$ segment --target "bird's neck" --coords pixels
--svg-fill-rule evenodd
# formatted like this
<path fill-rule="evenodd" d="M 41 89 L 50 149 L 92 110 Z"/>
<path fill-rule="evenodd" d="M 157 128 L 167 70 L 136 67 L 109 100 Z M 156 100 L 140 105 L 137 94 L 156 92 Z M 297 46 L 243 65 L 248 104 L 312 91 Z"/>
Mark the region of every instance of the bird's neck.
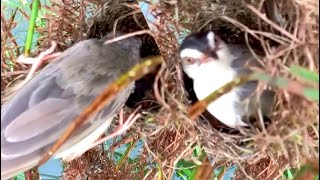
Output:
<path fill-rule="evenodd" d="M 200 70 L 193 76 L 194 81 L 205 81 L 209 83 L 210 82 L 217 84 L 224 84 L 228 82 L 233 79 L 236 74 L 236 71 L 228 64 L 221 63 L 219 62 L 213 61 L 206 64 L 204 64 L 200 65 L 198 70 Z"/>

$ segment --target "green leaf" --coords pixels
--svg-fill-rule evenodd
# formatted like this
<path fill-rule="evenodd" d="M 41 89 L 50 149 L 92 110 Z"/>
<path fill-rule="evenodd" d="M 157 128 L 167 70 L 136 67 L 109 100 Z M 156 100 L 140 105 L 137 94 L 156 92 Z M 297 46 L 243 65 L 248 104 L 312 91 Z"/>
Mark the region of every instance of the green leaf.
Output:
<path fill-rule="evenodd" d="M 291 179 L 289 180 L 293 179 L 293 176 L 290 170 L 287 170 L 288 174 L 288 179 Z"/>
<path fill-rule="evenodd" d="M 158 174 L 157 172 L 158 176 L 158 180 L 162 180 L 163 178 L 163 172 L 160 164 L 157 164 Z"/>
<path fill-rule="evenodd" d="M 125 159 L 129 158 L 129 156 L 128 158 L 129 154 L 133 147 L 136 142 L 137 141 L 133 141 L 129 143 L 128 142 L 127 147 L 125 151 L 120 158 L 116 165 L 117 168 L 119 168 L 119 166 L 123 163 Z"/>
<path fill-rule="evenodd" d="M 319 101 L 319 89 L 309 88 L 305 88 L 303 92 L 303 95 L 313 101 Z"/>
<path fill-rule="evenodd" d="M 201 166 L 197 166 L 193 161 L 187 161 L 182 159 L 182 160 L 179 161 L 176 166 L 177 166 L 177 168 L 176 172 L 177 176 L 181 178 L 182 179 L 194 179 L 195 175 L 196 177 L 197 169 Z M 192 156 L 196 157 L 200 157 L 200 159 L 206 158 L 206 154 L 204 150 L 199 146 L 197 145 L 194 150 Z"/>
<path fill-rule="evenodd" d="M 288 180 L 293 180 L 294 178 L 294 177 L 299 169 L 295 168 L 291 168 L 287 169 L 283 172 L 281 176 L 283 178 L 281 179 Z"/>
<path fill-rule="evenodd" d="M 288 81 L 286 78 L 278 77 L 272 77 L 265 73 L 257 73 L 253 75 L 254 79 L 258 79 L 258 80 L 266 82 L 270 84 L 271 85 L 276 86 L 280 88 L 285 88 L 287 87 L 289 82 Z"/>
<path fill-rule="evenodd" d="M 182 159 L 182 160 L 179 161 L 176 166 L 177 166 L 178 169 L 176 171 L 177 176 L 183 179 L 192 177 L 193 172 L 194 174 L 196 164 L 192 161 L 187 161 Z"/>
<path fill-rule="evenodd" d="M 291 74 L 295 75 L 296 76 L 312 82 L 314 83 L 318 83 L 319 85 L 319 74 L 311 71 L 305 68 L 298 66 L 293 65 L 293 66 L 290 67 L 290 70 Z"/>
<path fill-rule="evenodd" d="M 25 176 L 24 173 L 21 173 L 19 174 L 13 178 L 16 180 L 25 180 Z"/>
<path fill-rule="evenodd" d="M 298 171 L 297 169 L 297 173 L 295 173 L 295 175 L 293 179 L 295 179 L 293 180 L 301 178 L 303 177 L 305 173 L 309 172 L 310 173 L 315 174 L 315 178 L 317 174 L 319 174 L 318 170 L 315 166 L 314 168 L 314 165 L 310 163 L 307 163 L 302 166 L 301 167 Z"/>
<path fill-rule="evenodd" d="M 223 167 L 219 167 L 218 170 L 218 171 L 215 175 L 215 177 L 219 178 L 218 179 L 222 178 L 223 175 L 225 171 L 225 166 L 221 166 Z"/>
<path fill-rule="evenodd" d="M 194 150 L 194 156 L 199 156 L 203 153 L 201 147 L 198 145 L 197 145 Z"/>
<path fill-rule="evenodd" d="M 176 173 L 178 177 L 184 180 L 188 180 L 189 175 L 183 174 L 182 172 L 178 171 Z"/>
<path fill-rule="evenodd" d="M 308 87 L 298 82 L 292 81 L 285 78 L 279 77 L 272 77 L 265 73 L 255 73 L 257 74 L 253 74 L 252 79 L 255 79 L 266 82 L 267 83 L 270 85 L 275 86 L 279 88 L 283 88 L 288 90 L 299 95 L 301 95 L 313 101 L 319 101 L 319 89 L 311 87 Z M 297 89 L 289 89 L 292 87 L 296 87 L 297 85 Z"/>

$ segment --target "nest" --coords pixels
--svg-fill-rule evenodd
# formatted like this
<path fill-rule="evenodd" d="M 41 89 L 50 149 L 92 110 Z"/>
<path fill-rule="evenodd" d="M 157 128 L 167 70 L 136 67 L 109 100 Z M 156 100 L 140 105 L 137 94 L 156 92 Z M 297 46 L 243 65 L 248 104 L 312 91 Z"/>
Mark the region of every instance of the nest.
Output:
<path fill-rule="evenodd" d="M 263 71 L 273 75 L 294 79 L 284 67 L 292 65 L 298 65 L 319 73 L 319 66 L 318 55 L 319 51 L 318 36 L 318 5 L 316 1 L 303 1 L 288 0 L 278 1 L 278 14 L 282 17 L 286 24 L 279 22 L 265 21 L 264 9 L 262 7 L 263 2 L 257 1 L 246 3 L 239 1 L 202 1 L 198 3 L 192 0 L 175 5 L 171 7 L 171 12 L 180 12 L 179 17 L 180 22 L 187 19 L 190 23 L 180 23 L 180 25 L 193 31 L 213 30 L 219 34 L 223 40 L 229 43 L 246 43 L 258 50 L 263 50 L 267 56 L 262 60 L 264 67 Z M 317 142 L 319 137 L 313 133 L 318 133 L 319 120 L 318 115 L 319 109 L 317 104 L 282 90 L 276 90 L 277 98 L 270 124 L 264 129 L 254 129 L 239 133 L 228 133 L 222 132 L 203 123 L 198 123 L 198 134 L 206 152 L 212 158 L 215 167 L 228 162 L 239 163 L 242 173 L 237 173 L 236 179 L 263 179 L 279 177 L 279 172 L 272 169 L 270 164 L 277 166 L 278 170 L 283 170 L 289 164 L 293 166 L 309 157 L 318 158 L 318 147 L 313 143 Z M 279 35 L 286 40 L 279 42 L 274 39 Z M 294 38 L 300 39 L 302 43 L 297 43 Z M 165 7 L 170 7 L 167 3 Z"/>
<path fill-rule="evenodd" d="M 223 40 L 229 43 L 248 43 L 260 50 L 265 51 L 266 55 L 262 61 L 264 65 L 263 71 L 269 74 L 294 79 L 284 67 L 291 65 L 299 65 L 319 73 L 319 62 L 317 58 L 319 53 L 318 30 L 318 2 L 314 1 L 283 0 L 278 2 L 279 12 L 284 19 L 286 24 L 282 27 L 276 24 L 263 19 L 262 2 L 256 0 L 250 3 L 239 1 L 189 0 L 188 1 L 168 2 L 164 1 L 151 6 L 158 23 L 152 25 L 156 30 L 153 38 L 148 34 L 140 35 L 143 41 L 143 45 L 141 53 L 142 57 L 161 54 L 166 63 L 153 72 L 137 82 L 137 88 L 127 103 L 126 114 L 132 112 L 138 105 L 142 105 L 144 118 L 138 121 L 119 141 L 115 142 L 108 150 L 98 147 L 88 152 L 81 157 L 66 165 L 63 179 L 79 177 L 83 178 L 96 179 L 108 177 L 112 179 L 133 179 L 131 172 L 137 166 L 141 168 L 148 163 L 156 162 L 166 178 L 172 177 L 174 164 L 181 158 L 190 158 L 192 149 L 188 144 L 201 144 L 215 167 L 230 164 L 238 164 L 240 168 L 236 175 L 236 179 L 263 179 L 279 177 L 279 172 L 290 165 L 294 167 L 307 158 L 318 158 L 318 128 L 319 124 L 318 113 L 319 109 L 317 104 L 283 90 L 275 89 L 278 94 L 270 124 L 264 128 L 253 128 L 249 130 L 238 132 L 222 129 L 218 121 L 211 117 L 195 122 L 190 120 L 186 114 L 188 107 L 197 100 L 189 89 L 190 83 L 184 81 L 177 54 L 179 45 L 177 38 L 186 28 L 192 31 L 213 30 L 218 33 Z M 47 8 L 57 13 L 59 16 L 47 15 L 48 27 L 44 29 L 37 29 L 41 35 L 34 56 L 50 46 L 50 41 L 54 40 L 58 42 L 57 52 L 64 50 L 76 42 L 89 38 L 100 38 L 114 29 L 128 33 L 149 28 L 147 23 L 138 6 L 134 3 L 123 0 L 112 0 L 99 3 L 92 0 L 80 2 L 69 0 L 62 3 L 52 3 Z M 6 33 L 2 37 L 2 73 L 7 75 L 2 76 L 1 92 L 5 92 L 10 83 L 24 74 L 29 67 L 15 64 L 15 59 L 19 53 L 17 45 L 9 31 L 12 26 L 12 21 L 3 19 L 3 29 Z M 143 138 L 145 147 L 140 158 L 140 162 L 134 165 L 122 165 L 117 173 L 111 173 L 115 167 L 112 162 L 112 158 L 99 155 L 103 153 L 107 154 L 123 143 L 139 139 Z M 141 173 L 140 177 L 146 176 L 151 179 L 157 176 L 157 168 L 150 168 L 145 176 Z M 7 61 L 11 61 L 14 65 L 8 66 Z M 152 161 L 147 160 L 149 156 L 153 157 Z M 157 88 L 153 88 L 154 83 L 158 84 Z M 10 69 L 15 68 L 15 73 Z M 262 84 L 260 89 L 265 88 Z"/>

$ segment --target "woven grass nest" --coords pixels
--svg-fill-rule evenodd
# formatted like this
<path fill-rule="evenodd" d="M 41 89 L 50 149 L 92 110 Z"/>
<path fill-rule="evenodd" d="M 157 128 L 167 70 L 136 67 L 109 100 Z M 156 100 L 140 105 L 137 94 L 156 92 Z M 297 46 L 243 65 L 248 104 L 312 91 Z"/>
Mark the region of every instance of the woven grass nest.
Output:
<path fill-rule="evenodd" d="M 142 105 L 143 118 L 136 122 L 133 127 L 107 150 L 97 147 L 87 152 L 81 157 L 66 165 L 63 179 L 73 179 L 77 177 L 93 179 L 131 179 L 135 177 L 130 173 L 135 168 L 151 162 L 147 159 L 150 155 L 159 166 L 151 170 L 147 174 L 139 174 L 140 178 L 153 179 L 157 177 L 157 173 L 160 168 L 164 178 L 171 178 L 173 169 L 179 159 L 190 159 L 193 148 L 190 144 L 201 144 L 214 167 L 225 165 L 237 164 L 239 166 L 235 179 L 270 179 L 279 178 L 283 170 L 289 167 L 297 167 L 310 159 L 318 159 L 319 121 L 318 115 L 319 109 L 318 104 L 291 93 L 284 89 L 273 88 L 277 93 L 277 100 L 275 104 L 271 120 L 267 125 L 242 131 L 233 131 L 225 127 L 212 117 L 202 116 L 196 121 L 190 120 L 187 116 L 187 110 L 196 100 L 189 89 L 190 83 L 183 81 L 183 77 L 177 54 L 179 48 L 177 34 L 187 29 L 193 32 L 204 30 L 215 30 L 227 43 L 244 43 L 249 42 L 252 46 L 265 51 L 266 55 L 261 61 L 265 64 L 263 71 L 271 75 L 293 79 L 297 79 L 288 72 L 287 67 L 294 65 L 298 65 L 319 73 L 319 43 L 318 39 L 319 21 L 319 6 L 316 0 L 303 1 L 297 0 L 282 0 L 277 2 L 279 13 L 285 22 L 284 27 L 273 22 L 266 20 L 262 6 L 263 2 L 256 0 L 250 2 L 222 0 L 218 1 L 210 0 L 189 0 L 185 1 L 161 1 L 149 7 L 157 19 L 157 23 L 152 25 L 155 30 L 153 38 L 148 34 L 140 35 L 143 41 L 143 47 L 141 53 L 143 57 L 161 54 L 166 63 L 153 72 L 137 82 L 137 89 L 128 101 L 125 111 L 128 116 L 138 105 Z M 52 40 L 58 41 L 57 51 L 63 51 L 74 43 L 83 39 L 96 37 L 100 38 L 108 32 L 115 29 L 128 33 L 150 28 L 135 1 L 113 0 L 98 2 L 91 0 L 81 2 L 66 0 L 60 3 L 51 2 L 50 9 L 60 16 L 47 15 L 48 27 L 44 29 L 37 29 L 40 34 L 39 45 L 32 55 L 36 55 L 49 47 Z M 127 142 L 134 142 L 141 137 L 144 141 L 144 148 L 139 162 L 134 165 L 124 165 L 118 168 L 112 163 L 112 159 L 101 155 L 111 153 L 113 149 Z M 2 73 L 9 73 L 9 67 L 5 64 L 5 60 L 14 60 L 14 55 L 8 56 L 3 53 L 5 50 L 14 53 L 16 49 L 13 44 L 2 46 Z M 12 74 L 1 77 L 1 91 L 3 96 L 12 82 L 18 78 L 21 73 Z M 23 72 L 29 68 L 16 64 L 15 71 Z M 9 42 L 10 34 L 2 37 L 2 45 Z M 1 22 L 9 27 L 10 21 Z M 260 90 L 267 87 L 262 83 Z M 155 91 L 154 82 L 158 85 Z M 114 127 L 118 124 L 115 120 Z"/>

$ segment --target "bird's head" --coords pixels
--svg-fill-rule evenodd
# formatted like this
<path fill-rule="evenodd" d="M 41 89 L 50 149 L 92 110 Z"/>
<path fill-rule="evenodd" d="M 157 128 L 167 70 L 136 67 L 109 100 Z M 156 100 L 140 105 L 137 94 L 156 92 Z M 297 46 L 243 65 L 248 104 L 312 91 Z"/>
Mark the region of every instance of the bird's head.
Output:
<path fill-rule="evenodd" d="M 230 58 L 231 55 L 227 46 L 225 42 L 218 37 L 213 31 L 209 31 L 207 32 L 202 32 L 194 33 L 185 38 L 181 44 L 179 53 L 180 57 L 184 70 L 188 75 L 188 76 L 192 78 L 201 71 L 203 66 L 204 68 L 208 64 L 218 64 L 224 66 L 229 66 L 232 58 Z"/>

